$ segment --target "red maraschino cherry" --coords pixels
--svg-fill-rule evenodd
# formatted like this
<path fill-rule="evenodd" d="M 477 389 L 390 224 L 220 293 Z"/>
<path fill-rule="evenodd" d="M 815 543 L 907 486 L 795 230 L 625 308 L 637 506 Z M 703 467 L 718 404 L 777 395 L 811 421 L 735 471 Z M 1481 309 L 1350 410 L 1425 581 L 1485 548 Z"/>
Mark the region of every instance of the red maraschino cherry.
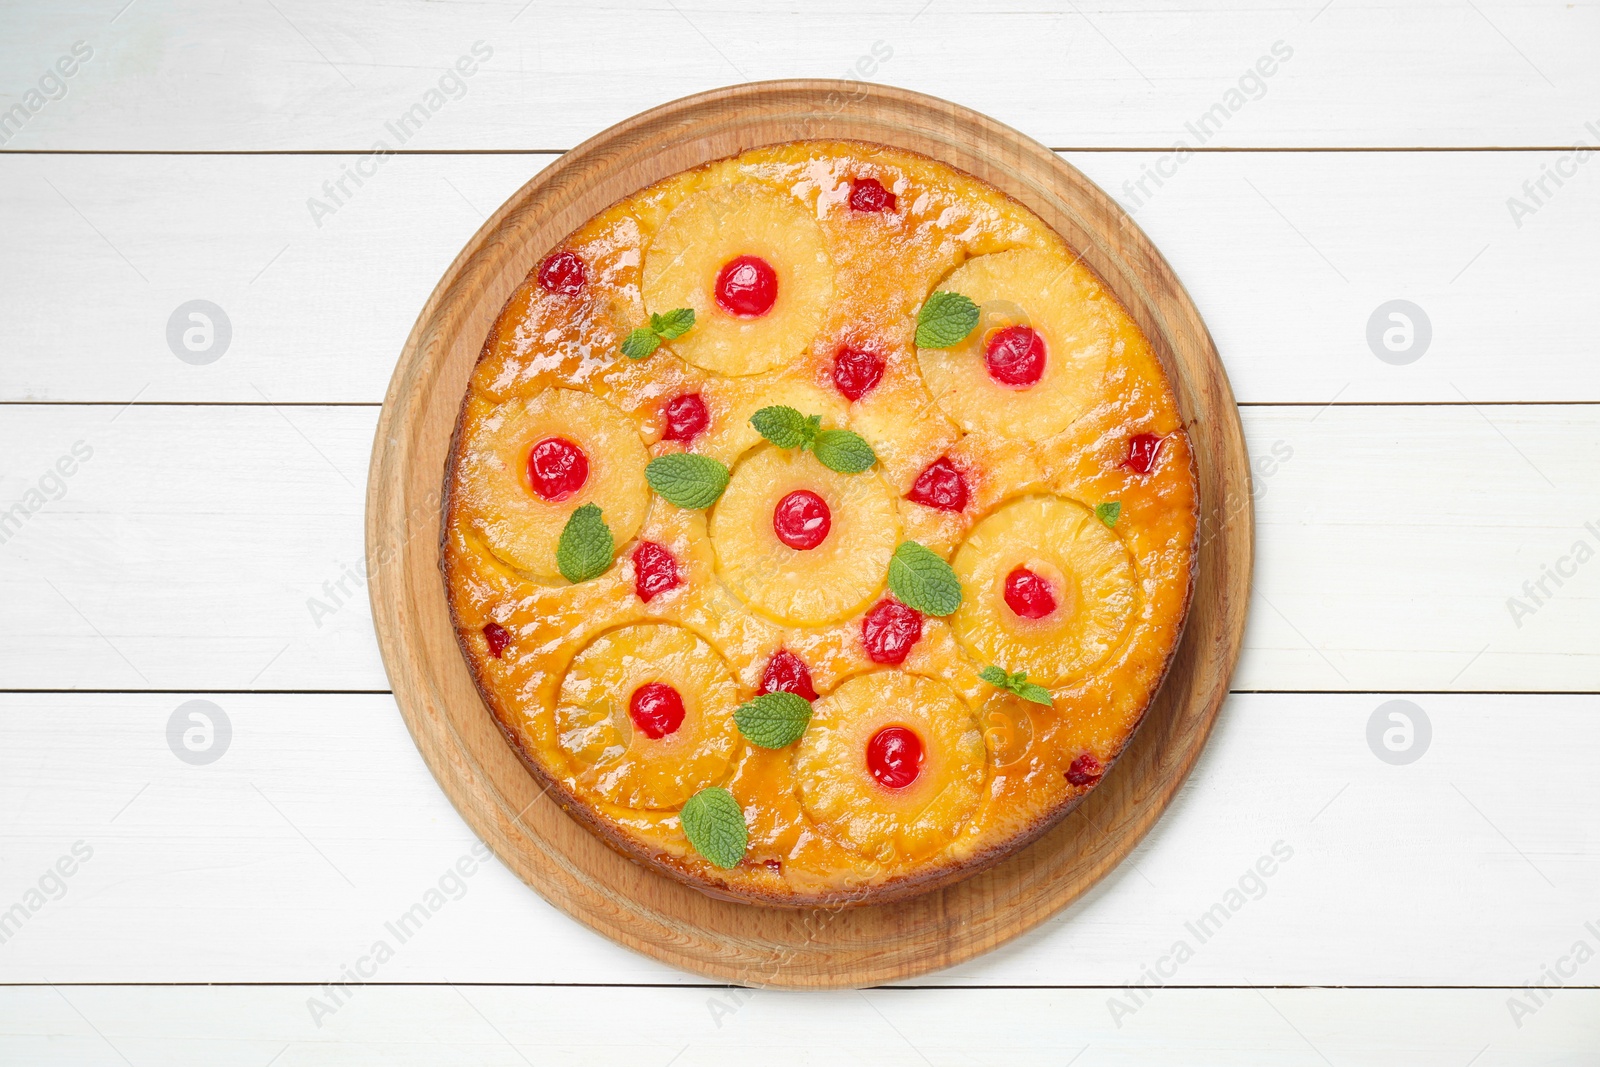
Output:
<path fill-rule="evenodd" d="M 709 413 L 707 407 L 699 393 L 677 395 L 667 401 L 662 408 L 665 425 L 662 439 L 687 443 L 706 429 L 709 424 Z"/>
<path fill-rule="evenodd" d="M 878 783 L 889 789 L 901 789 L 915 781 L 919 775 L 924 759 L 924 747 L 920 738 L 911 730 L 902 726 L 889 726 L 878 731 L 868 742 L 866 756 L 869 771 Z"/>
<path fill-rule="evenodd" d="M 569 250 L 561 250 L 549 256 L 542 262 L 537 275 L 538 282 L 542 288 L 551 293 L 569 296 L 577 295 L 587 282 L 587 268 L 581 257 Z"/>
<path fill-rule="evenodd" d="M 483 627 L 483 632 L 489 652 L 497 659 L 501 658 L 511 639 L 509 631 L 498 623 L 490 622 Z"/>
<path fill-rule="evenodd" d="M 965 508 L 969 499 L 969 487 L 963 472 L 945 455 L 928 464 L 918 475 L 906 495 L 907 500 L 938 510 L 958 512 Z"/>
<path fill-rule="evenodd" d="M 775 303 L 778 293 L 778 279 L 775 271 L 764 259 L 750 255 L 742 255 L 732 260 L 723 267 L 717 277 L 714 290 L 716 302 L 731 315 L 748 318 L 758 317 L 767 313 Z"/>
<path fill-rule="evenodd" d="M 1127 456 L 1122 465 L 1138 474 L 1148 474 L 1157 460 L 1164 438 L 1150 433 L 1140 433 L 1129 438 Z"/>
<path fill-rule="evenodd" d="M 913 645 L 920 639 L 922 628 L 922 617 L 920 613 L 892 598 L 885 598 L 873 607 L 863 619 L 863 643 L 869 659 L 880 664 L 897 665 L 904 661 Z"/>
<path fill-rule="evenodd" d="M 1091 785 L 1098 781 L 1104 772 L 1104 768 L 1098 759 L 1092 753 L 1083 753 L 1074 759 L 1065 775 L 1070 784 L 1077 786 L 1084 786 Z"/>
<path fill-rule="evenodd" d="M 839 392 L 850 401 L 856 401 L 877 386 L 881 380 L 885 369 L 885 359 L 874 352 L 845 346 L 840 348 L 835 357 L 832 372 L 832 379 Z"/>
<path fill-rule="evenodd" d="M 637 728 L 652 740 L 660 739 L 673 733 L 680 727 L 685 716 L 685 709 L 679 692 L 673 686 L 660 682 L 650 682 L 637 688 L 630 697 L 629 708 L 630 717 Z"/>
<path fill-rule="evenodd" d="M 1057 609 L 1057 601 L 1049 581 L 1026 567 L 1019 566 L 1008 574 L 1004 587 L 1004 599 L 1012 611 L 1021 617 L 1034 620 L 1046 617 Z"/>
<path fill-rule="evenodd" d="M 661 544 L 649 541 L 641 541 L 632 554 L 635 570 L 636 593 L 642 602 L 648 603 L 656 596 L 682 585 L 682 578 L 675 558 L 670 551 Z"/>
<path fill-rule="evenodd" d="M 872 213 L 895 210 L 897 197 L 885 188 L 878 180 L 871 178 L 859 178 L 852 181 L 849 197 L 849 207 L 855 211 Z"/>
<path fill-rule="evenodd" d="M 773 512 L 773 528 L 780 541 L 792 549 L 804 551 L 816 548 L 826 539 L 831 528 L 831 513 L 825 501 L 815 493 L 807 490 L 798 490 L 788 494 L 779 501 Z"/>
<path fill-rule="evenodd" d="M 530 449 L 527 462 L 529 480 L 535 492 L 548 501 L 557 502 L 571 496 L 582 488 L 589 474 L 588 458 L 581 448 L 566 438 L 552 437 L 541 440 Z"/>
<path fill-rule="evenodd" d="M 1039 381 L 1044 372 L 1046 352 L 1043 338 L 1029 326 L 1012 326 L 995 331 L 989 338 L 985 347 L 985 359 L 988 372 L 995 381 L 1009 386 L 1026 387 Z"/>
<path fill-rule="evenodd" d="M 765 668 L 759 686 L 759 693 L 785 692 L 792 693 L 809 701 L 815 700 L 817 696 L 808 667 L 797 655 L 785 649 L 781 649 L 771 657 Z"/>

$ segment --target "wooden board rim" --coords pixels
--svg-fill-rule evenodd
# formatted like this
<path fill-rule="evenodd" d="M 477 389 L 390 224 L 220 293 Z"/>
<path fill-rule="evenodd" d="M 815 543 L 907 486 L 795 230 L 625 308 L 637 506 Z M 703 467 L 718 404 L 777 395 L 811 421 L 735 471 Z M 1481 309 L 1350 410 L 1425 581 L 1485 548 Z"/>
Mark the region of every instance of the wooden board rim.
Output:
<path fill-rule="evenodd" d="M 1222 702 L 1242 641 L 1253 553 L 1253 515 L 1248 462 L 1236 405 L 1214 344 L 1190 298 L 1152 243 L 1106 194 L 1041 144 L 964 107 L 906 90 L 841 81 L 788 80 L 727 87 L 664 104 L 600 133 L 542 170 L 491 216 L 457 256 L 427 301 L 402 351 L 380 415 L 369 474 L 366 533 L 369 591 L 379 645 L 397 704 L 424 759 L 456 809 L 505 864 L 555 906 L 610 939 L 673 966 L 740 984 L 786 987 L 855 987 L 902 980 L 965 961 L 1031 929 L 1079 897 L 1127 855 L 1159 817 L 1198 757 Z M 437 565 L 442 471 L 464 386 L 493 317 L 539 255 L 608 203 L 673 172 L 763 144 L 816 137 L 872 141 L 927 154 L 984 179 L 1026 204 L 1066 238 L 1112 289 L 1144 329 L 1172 381 L 1194 446 L 1202 507 L 1199 559 L 1189 623 L 1166 683 L 1123 758 L 1085 803 L 1039 840 L 983 874 L 910 900 L 846 910 L 777 910 L 714 900 L 613 853 L 539 792 L 482 704 L 455 641 Z"/>

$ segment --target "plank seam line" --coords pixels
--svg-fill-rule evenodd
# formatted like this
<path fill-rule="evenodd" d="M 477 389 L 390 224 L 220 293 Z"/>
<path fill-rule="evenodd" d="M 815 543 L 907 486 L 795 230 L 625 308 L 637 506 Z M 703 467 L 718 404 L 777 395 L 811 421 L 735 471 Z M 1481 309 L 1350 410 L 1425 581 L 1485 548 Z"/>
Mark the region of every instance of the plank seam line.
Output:
<path fill-rule="evenodd" d="M 391 689 L 247 689 L 199 688 L 109 689 L 85 688 L 34 688 L 0 687 L 0 695 L 106 695 L 121 696 L 154 695 L 292 695 L 300 696 L 393 695 Z M 1558 696 L 1589 697 L 1600 696 L 1600 690 L 1458 690 L 1410 689 L 1229 689 L 1227 695 L 1296 695 L 1375 696 L 1393 695 L 1531 697 Z"/>
<path fill-rule="evenodd" d="M 146 408 L 169 407 L 249 408 L 381 408 L 383 403 L 375 401 L 160 401 L 0 399 L 0 407 L 135 407 Z M 1600 406 L 1600 399 L 1585 400 L 1542 399 L 1538 400 L 1420 401 L 1349 401 L 1329 402 L 1309 400 L 1301 401 L 1237 401 L 1236 406 L 1242 408 L 1421 408 L 1466 408 L 1537 407 L 1566 408 Z"/>
<path fill-rule="evenodd" d="M 1417 153 L 1543 153 L 1573 150 L 1573 144 L 1544 145 L 1487 145 L 1341 146 L 1199 146 L 1188 149 L 1194 155 L 1256 154 L 1318 154 L 1341 153 L 1386 154 Z M 360 156 L 370 154 L 369 148 L 223 150 L 179 149 L 68 149 L 18 148 L 0 150 L 0 156 L 218 156 Z M 392 149 L 387 154 L 393 156 L 562 155 L 572 149 L 527 147 L 523 148 L 488 148 Z M 1047 150 L 1056 153 L 1105 154 L 1113 153 L 1166 154 L 1174 151 L 1171 145 L 1096 146 L 1047 146 Z"/>
<path fill-rule="evenodd" d="M 566 982 L 526 982 L 419 981 L 413 982 L 359 982 L 342 984 L 366 988 L 448 988 L 457 987 L 519 989 L 525 988 L 620 989 L 723 989 L 746 988 L 728 983 Z M 1274 984 L 1253 985 L 1221 983 L 1217 984 L 1167 984 L 1159 988 L 1198 991 L 1221 990 L 1330 990 L 1419 991 L 1523 991 L 1523 986 L 1505 985 L 1445 984 L 1413 985 L 1359 984 Z M 212 982 L 194 981 L 148 982 L 0 982 L 0 988 L 213 988 L 318 988 L 323 982 L 307 981 Z M 1017 984 L 883 985 L 864 987 L 875 990 L 910 992 L 953 991 L 1080 990 L 1121 990 L 1121 985 L 1081 984 Z M 1561 990 L 1600 991 L 1600 985 L 1567 984 Z"/>

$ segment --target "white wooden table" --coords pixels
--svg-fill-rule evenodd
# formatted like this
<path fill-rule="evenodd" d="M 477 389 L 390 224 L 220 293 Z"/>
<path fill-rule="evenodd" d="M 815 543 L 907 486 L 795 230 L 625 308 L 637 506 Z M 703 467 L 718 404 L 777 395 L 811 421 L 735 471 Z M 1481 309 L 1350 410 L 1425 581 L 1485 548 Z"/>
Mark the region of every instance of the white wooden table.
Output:
<path fill-rule="evenodd" d="M 1599 155 L 1570 151 L 1600 141 L 1600 7 L 1505 0 L 1185 4 L 815 0 L 770 11 L 740 0 L 398 2 L 9 0 L 0 11 L 0 590 L 0 1061 L 9 1064 L 521 1064 L 1309 1064 L 1594 1064 L 1600 1052 L 1600 574 Z M 401 343 L 434 280 L 490 210 L 563 149 L 648 105 L 735 80 L 846 74 L 935 93 L 985 111 L 1055 147 L 1133 210 L 1188 285 L 1224 353 L 1256 461 L 1259 558 L 1246 650 L 1207 754 L 1154 834 L 1087 898 L 1017 944 L 903 988 L 807 995 L 727 990 L 619 949 L 560 915 L 494 862 L 450 874 L 476 843 L 422 766 L 387 691 L 359 569 L 365 467 L 380 398 Z M 439 904 L 426 927 L 400 945 L 384 925 L 419 901 Z M 221 708 L 212 737 L 181 737 L 195 700 Z M 184 336 L 193 300 L 210 301 L 212 330 Z M 1219 903 L 1229 918 L 1202 941 L 1191 926 Z M 1293 852 L 1268 879 L 1249 874 L 1275 847 Z M 1408 300 L 1411 338 L 1384 305 Z M 389 126 L 420 114 L 402 147 Z"/>

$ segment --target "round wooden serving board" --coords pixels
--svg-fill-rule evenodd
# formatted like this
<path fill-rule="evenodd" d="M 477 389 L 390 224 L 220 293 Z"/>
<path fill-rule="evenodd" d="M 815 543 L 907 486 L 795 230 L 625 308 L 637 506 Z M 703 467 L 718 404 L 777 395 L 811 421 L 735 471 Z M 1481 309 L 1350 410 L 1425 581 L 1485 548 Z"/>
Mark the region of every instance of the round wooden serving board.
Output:
<path fill-rule="evenodd" d="M 1076 899 L 1127 855 L 1164 810 L 1195 761 L 1213 723 L 1240 648 L 1250 580 L 1253 520 L 1247 453 L 1229 383 L 1201 318 L 1163 257 L 1109 197 L 1051 151 L 1009 128 L 962 107 L 907 91 L 840 81 L 779 81 L 718 90 L 667 104 L 615 126 L 566 154 L 531 180 L 489 219 L 446 271 L 411 332 L 385 398 L 370 467 L 366 536 L 373 618 L 396 701 L 428 766 L 466 821 L 509 867 L 555 906 L 613 940 L 659 960 L 704 975 L 755 986 L 851 987 L 901 980 L 967 960 L 1027 931 Z M 857 139 L 917 151 L 976 175 L 1026 204 L 1066 239 L 1119 297 L 1152 342 L 1176 390 L 1195 453 L 1202 507 L 1199 562 L 1191 616 L 1171 672 L 1128 750 L 1087 800 L 1040 840 L 983 874 L 903 902 L 833 911 L 774 909 L 717 901 L 619 856 L 540 793 L 479 698 L 453 632 L 439 569 L 440 491 L 451 434 L 470 373 L 496 314 L 538 258 L 600 209 L 670 174 L 760 145 L 805 138 Z"/>

